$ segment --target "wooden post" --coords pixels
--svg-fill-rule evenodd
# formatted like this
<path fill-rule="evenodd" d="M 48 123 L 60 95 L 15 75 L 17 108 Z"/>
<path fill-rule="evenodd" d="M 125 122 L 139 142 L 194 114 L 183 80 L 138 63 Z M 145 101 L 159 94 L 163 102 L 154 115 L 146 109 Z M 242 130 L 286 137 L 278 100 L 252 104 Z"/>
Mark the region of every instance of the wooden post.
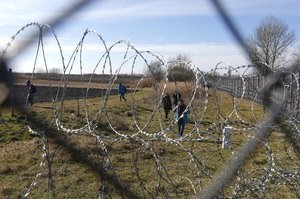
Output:
<path fill-rule="evenodd" d="M 256 91 L 256 88 L 254 84 L 255 84 L 255 78 L 253 75 L 252 80 L 251 91 L 252 91 L 251 95 L 251 99 L 253 99 L 255 95 Z"/>
<path fill-rule="evenodd" d="M 80 115 L 80 111 L 79 98 L 78 89 L 76 93 L 77 93 L 77 117 L 81 116 Z"/>
<path fill-rule="evenodd" d="M 10 91 L 10 96 L 11 112 L 11 116 L 15 116 L 14 111 L 14 96 L 13 83 L 12 70 L 13 69 L 9 68 L 9 83 L 10 89 L 9 87 Z"/>
<path fill-rule="evenodd" d="M 294 90 L 293 85 L 293 81 L 294 81 L 293 79 L 293 75 L 291 75 L 290 90 L 290 100 L 291 102 L 290 107 L 291 111 L 294 107 L 294 104 L 293 91 Z"/>

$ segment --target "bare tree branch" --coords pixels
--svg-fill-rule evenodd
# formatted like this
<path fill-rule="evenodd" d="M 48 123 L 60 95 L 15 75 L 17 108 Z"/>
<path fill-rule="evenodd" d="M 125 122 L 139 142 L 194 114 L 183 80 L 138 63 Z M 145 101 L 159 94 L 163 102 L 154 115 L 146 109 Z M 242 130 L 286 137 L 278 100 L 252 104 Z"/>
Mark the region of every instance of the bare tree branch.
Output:
<path fill-rule="evenodd" d="M 273 70 L 278 67 L 280 61 L 286 53 L 287 49 L 290 45 L 294 43 L 295 39 L 295 33 L 289 30 L 287 25 L 282 21 L 276 18 L 271 16 L 264 19 L 260 25 L 256 29 L 253 35 L 249 37 L 248 42 L 248 46 L 250 54 L 250 59 L 253 63 L 258 65 L 258 70 L 262 75 L 266 75 L 270 73 L 270 69 Z"/>

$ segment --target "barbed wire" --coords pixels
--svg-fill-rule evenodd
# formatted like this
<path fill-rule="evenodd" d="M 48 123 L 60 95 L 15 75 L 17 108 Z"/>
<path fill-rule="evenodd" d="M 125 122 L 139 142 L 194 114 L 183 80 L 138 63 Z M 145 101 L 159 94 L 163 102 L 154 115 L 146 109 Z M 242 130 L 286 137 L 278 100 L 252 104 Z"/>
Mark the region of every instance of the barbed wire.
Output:
<path fill-rule="evenodd" d="M 299 150 L 299 132 L 298 107 L 287 108 L 288 94 L 293 88 L 296 93 L 295 100 L 299 102 L 299 84 L 296 66 L 286 70 L 274 71 L 269 77 L 263 77 L 263 83 L 254 83 L 256 75 L 248 75 L 244 72 L 255 67 L 251 65 L 234 67 L 219 63 L 212 71 L 206 72 L 200 71 L 198 66 L 182 61 L 167 61 L 162 55 L 147 51 L 141 51 L 128 41 L 120 40 L 109 46 L 98 32 L 94 30 L 86 30 L 74 50 L 70 58 L 66 61 L 59 41 L 51 26 L 33 22 L 24 26 L 12 36 L 2 53 L 3 63 L 1 67 L 6 69 L 4 58 L 17 37 L 21 36 L 22 32 L 30 28 L 36 27 L 39 31 L 38 45 L 31 80 L 33 80 L 38 56 L 41 56 L 48 75 L 48 61 L 43 40 L 44 34 L 44 28 L 50 30 L 58 46 L 63 72 L 58 88 L 55 93 L 48 76 L 50 92 L 49 100 L 52 104 L 51 110 L 54 120 L 46 122 L 33 117 L 26 106 L 20 106 L 19 111 L 25 115 L 28 131 L 32 134 L 40 138 L 41 158 L 38 171 L 30 184 L 20 191 L 23 198 L 27 198 L 38 186 L 43 172 L 47 172 L 48 192 L 55 199 L 59 193 L 56 189 L 52 165 L 54 152 L 49 150 L 48 139 L 58 139 L 59 135 L 78 136 L 86 136 L 96 139 L 100 160 L 97 165 L 99 174 L 101 178 L 100 187 L 97 194 L 99 198 L 113 197 L 117 193 L 113 193 L 107 188 L 112 184 L 122 196 L 133 198 L 179 198 L 192 195 L 198 198 L 240 198 L 265 197 L 278 186 L 285 185 L 295 197 L 300 197 L 299 187 L 300 183 Z M 167 74 L 162 83 L 156 82 L 150 75 L 144 75 L 136 84 L 131 93 L 131 120 L 136 130 L 124 131 L 116 128 L 108 104 L 112 96 L 113 90 L 122 69 L 127 63 L 131 63 L 132 75 L 139 58 L 149 68 L 149 62 L 147 56 L 159 60 L 166 69 L 174 63 L 184 64 L 190 68 L 194 75 L 194 81 L 186 83 L 185 87 L 179 89 L 177 83 L 170 80 Z M 67 113 L 65 109 L 66 97 L 69 84 L 69 76 L 74 68 L 76 62 L 79 58 L 80 75 L 83 75 L 84 64 L 82 58 L 84 41 L 88 35 L 95 35 L 99 40 L 104 50 L 93 70 L 83 93 L 84 124 L 76 128 L 69 127 L 68 122 L 64 122 L 64 117 Z M 174 131 L 177 120 L 165 121 L 161 112 L 162 99 L 171 83 L 174 84 L 175 90 L 186 93 L 187 101 L 187 109 L 190 109 L 193 121 L 189 122 L 190 128 L 183 138 L 174 137 Z M 132 155 L 131 161 L 139 189 L 135 189 L 134 185 L 130 186 L 122 182 L 117 162 L 112 157 L 111 147 L 118 142 L 126 145 L 132 145 L 131 151 Z M 89 90 L 97 70 L 101 70 L 103 75 L 107 66 L 109 70 L 109 81 L 100 106 L 95 113 L 89 105 Z M 142 82 L 148 78 L 153 80 L 153 106 L 148 120 L 143 123 L 139 121 L 138 108 L 138 95 Z M 220 146 L 223 127 L 232 126 L 234 136 L 241 133 L 246 141 L 243 146 L 235 148 L 231 147 L 228 156 Z M 291 166 L 283 163 L 276 151 L 276 146 L 272 147 L 270 135 L 275 131 L 280 131 L 295 142 L 287 141 L 284 146 L 284 152 L 294 165 Z M 184 164 L 188 169 L 179 174 L 173 174 L 171 169 L 172 159 L 168 161 L 165 156 L 171 148 L 184 156 L 186 160 Z M 145 179 L 141 174 L 143 168 L 139 165 L 143 158 L 151 160 L 153 168 L 152 185 L 148 185 L 149 180 Z M 212 169 L 206 153 L 198 154 L 200 149 L 217 155 L 220 163 L 225 165 L 221 171 L 220 175 Z M 121 45 L 126 47 L 121 65 L 114 71 L 111 56 L 114 49 Z M 264 146 L 264 153 L 267 163 L 262 165 L 256 162 L 255 158 L 249 156 L 260 143 Z M 223 89 L 231 95 L 232 110 L 224 111 L 222 98 L 228 95 L 222 91 L 220 97 L 218 93 Z M 252 106 L 246 111 L 251 112 L 253 118 L 248 118 L 242 114 L 241 108 L 243 100 L 250 100 Z M 211 108 L 215 108 L 216 118 L 209 125 L 205 124 L 205 117 Z M 266 110 L 265 118 L 256 116 L 256 103 L 261 103 Z M 219 144 L 217 149 L 201 149 L 200 142 Z M 6 120 L 1 115 L 1 123 L 10 131 L 14 131 Z M 100 122 L 106 122 L 112 134 L 106 136 L 102 133 L 108 130 Z M 281 74 L 289 73 L 293 77 L 291 81 L 287 79 L 283 80 Z M 246 161 L 250 161 L 253 168 L 243 168 Z M 218 75 L 218 71 L 228 71 L 227 75 Z M 9 85 L 8 79 L 1 79 L 2 83 Z M 279 82 L 281 83 L 277 90 L 271 89 Z M 263 104 L 266 98 L 270 99 L 271 104 Z M 211 94 L 213 94 L 213 107 L 210 106 Z M 150 125 L 158 126 L 157 130 L 150 129 Z M 186 186 L 181 187 L 183 181 L 187 182 Z M 155 146 L 157 142 L 162 143 L 159 147 Z M 233 71 L 237 76 L 229 76 Z M 251 96 L 246 90 L 252 90 Z M 290 85 L 289 89 L 283 85 Z"/>

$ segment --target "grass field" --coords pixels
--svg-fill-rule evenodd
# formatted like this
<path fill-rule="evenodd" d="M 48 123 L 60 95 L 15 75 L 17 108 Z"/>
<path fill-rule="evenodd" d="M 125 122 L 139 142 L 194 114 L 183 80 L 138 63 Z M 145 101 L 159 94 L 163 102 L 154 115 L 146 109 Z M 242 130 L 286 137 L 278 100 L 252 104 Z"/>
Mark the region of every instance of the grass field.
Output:
<path fill-rule="evenodd" d="M 204 90 L 197 91 L 195 98 L 191 103 L 189 118 L 185 131 L 186 138 L 182 141 L 177 141 L 177 128 L 172 119 L 174 113 L 170 113 L 170 119 L 165 120 L 162 106 L 157 104 L 157 93 L 150 89 L 139 90 L 135 95 L 127 94 L 127 102 L 120 102 L 118 96 L 110 96 L 103 107 L 103 98 L 89 99 L 85 101 L 70 100 L 56 103 L 55 110 L 52 103 L 39 103 L 32 107 L 27 107 L 23 113 L 16 112 L 16 117 L 11 117 L 9 108 L 1 108 L 2 118 L 0 125 L 0 156 L 2 161 L 0 168 L 0 198 L 17 198 L 28 192 L 28 198 L 96 198 L 101 195 L 105 198 L 196 198 L 196 193 L 210 183 L 212 177 L 223 171 L 224 166 L 241 147 L 255 132 L 252 128 L 265 117 L 262 107 L 258 104 L 245 100 L 234 99 L 226 93 L 209 90 L 207 103 Z M 292 171 L 299 170 L 299 159 L 286 141 L 284 132 L 275 129 L 266 142 L 261 143 L 240 170 L 236 178 L 227 185 L 219 195 L 220 198 L 231 197 L 235 190 L 238 197 L 261 198 L 296 198 L 300 194 L 293 177 L 291 183 L 267 169 L 284 169 Z M 221 149 L 222 130 L 225 124 L 234 127 L 233 134 L 232 150 Z M 187 104 L 192 95 L 190 91 L 192 85 L 178 85 Z M 31 134 L 26 124 L 36 131 L 43 132 L 45 136 Z M 166 91 L 172 93 L 175 88 L 168 84 Z M 61 128 L 57 131 L 56 118 L 60 121 Z M 156 135 L 164 135 L 158 139 Z M 237 106 L 234 110 L 234 101 Z M 274 160 L 268 159 L 274 156 Z M 156 106 L 160 107 L 157 111 Z"/>
<path fill-rule="evenodd" d="M 25 85 L 26 81 L 31 79 L 32 77 L 32 81 L 35 85 L 42 86 L 49 86 L 50 83 L 53 87 L 54 87 L 58 86 L 62 84 L 63 77 L 67 78 L 68 80 L 68 87 L 75 87 L 80 88 L 84 85 L 85 86 L 89 85 L 89 88 L 106 88 L 109 82 L 111 77 L 110 75 L 88 74 L 79 75 L 67 74 L 64 76 L 63 74 L 39 73 L 35 73 L 33 77 L 31 73 L 14 73 L 14 83 L 18 85 Z M 119 74 L 117 79 L 115 83 L 117 87 L 120 82 L 126 85 L 126 86 L 133 87 L 135 83 L 143 77 L 143 75 L 135 75 Z"/>

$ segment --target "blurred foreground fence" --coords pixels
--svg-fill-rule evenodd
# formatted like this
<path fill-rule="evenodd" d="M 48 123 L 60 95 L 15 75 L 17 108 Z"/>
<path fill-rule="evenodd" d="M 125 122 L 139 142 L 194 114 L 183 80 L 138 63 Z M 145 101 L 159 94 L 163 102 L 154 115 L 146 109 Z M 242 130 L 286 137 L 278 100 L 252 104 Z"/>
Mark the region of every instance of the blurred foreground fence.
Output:
<path fill-rule="evenodd" d="M 7 56 L 13 42 L 27 29 L 33 27 L 38 29 L 38 33 L 33 35 L 30 41 L 22 43 L 17 49 L 25 49 L 36 39 L 38 39 L 38 48 L 43 52 L 34 54 L 36 60 L 40 55 L 47 72 L 48 63 L 43 41 L 44 33 L 51 33 L 58 47 L 63 71 L 61 97 L 57 97 L 58 90 L 50 94 L 49 99 L 54 99 L 45 109 L 43 113 L 22 105 L 17 107 L 17 111 L 22 117 L 21 133 L 30 132 L 37 140 L 33 140 L 28 147 L 16 144 L 2 146 L 2 159 L 11 161 L 29 157 L 30 168 L 25 165 L 0 170 L 5 184 L 13 177 L 14 171 L 19 172 L 14 185 L 20 184 L 24 185 L 23 190 L 16 190 L 21 198 L 34 197 L 45 197 L 52 198 L 69 197 L 73 193 L 72 197 L 117 198 L 249 198 L 261 198 L 284 197 L 288 192 L 290 197 L 299 198 L 300 176 L 300 129 L 297 106 L 299 97 L 299 85 L 298 81 L 299 63 L 287 67 L 285 71 L 275 71 L 264 77 L 256 76 L 246 76 L 244 72 L 239 72 L 239 67 L 233 69 L 238 77 L 217 76 L 199 70 L 199 67 L 189 63 L 183 63 L 191 68 L 195 77 L 194 82 L 183 82 L 180 88 L 178 82 L 172 81 L 172 91 L 180 91 L 185 99 L 191 120 L 187 125 L 184 137 L 180 138 L 176 137 L 177 127 L 177 119 L 164 120 L 161 105 L 162 99 L 170 86 L 168 78 L 158 83 L 150 76 L 143 76 L 136 84 L 127 103 L 129 111 L 121 108 L 113 109 L 111 96 L 122 67 L 129 62 L 133 74 L 138 59 L 148 66 L 148 62 L 154 58 L 160 62 L 162 67 L 168 68 L 170 64 L 163 56 L 147 51 L 141 51 L 127 41 L 121 40 L 109 46 L 96 31 L 86 30 L 67 62 L 58 39 L 51 26 L 57 24 L 67 16 L 80 8 L 86 1 L 82 1 L 52 21 L 49 25 L 34 23 L 27 24 L 14 35 L 2 53 L 0 73 L 1 103 L 9 95 L 12 82 L 8 75 L 7 64 L 14 57 Z M 83 44 L 87 35 L 94 35 L 98 40 L 103 53 L 97 58 L 96 65 L 91 73 L 89 86 L 96 71 L 109 68 L 110 74 L 103 97 L 94 101 L 83 94 L 82 116 L 77 118 L 69 111 L 67 93 L 73 89 L 68 87 L 68 78 L 77 60 L 81 69 L 85 67 L 82 60 Z M 230 150 L 223 151 L 220 144 L 222 129 L 231 125 L 233 139 L 240 138 Z M 72 159 L 70 166 L 76 162 L 88 168 L 79 179 L 79 168 L 72 173 L 71 169 L 63 167 L 68 161 L 58 158 L 58 147 Z M 12 135 L 15 131 L 14 120 L 1 114 L 1 133 Z M 153 82 L 152 92 L 150 96 L 138 96 L 137 91 L 142 81 L 149 77 Z M 121 64 L 116 66 L 111 58 L 114 49 L 120 45 L 126 49 Z M 233 25 L 224 11 L 215 5 L 229 28 L 244 47 Z M 232 94 L 232 103 L 224 105 L 222 99 L 226 96 L 218 93 L 220 89 Z M 246 99 L 246 104 L 250 104 L 246 111 L 251 113 L 250 119 L 241 109 L 246 107 L 241 101 Z M 3 187 L 1 194 L 5 197 L 14 191 Z M 260 102 L 265 109 L 265 114 L 261 109 L 255 102 Z M 96 172 L 97 177 L 96 182 L 89 182 Z M 264 149 L 256 158 L 259 146 Z M 36 65 L 33 65 L 32 79 L 35 74 Z M 9 147 L 13 148 L 12 153 L 5 153 Z M 139 115 L 142 109 L 147 115 Z M 215 67 L 214 72 L 219 72 L 220 68 Z M 93 174 L 85 178 L 89 171 Z M 15 98 L 22 97 L 16 93 Z M 285 142 L 278 148 L 281 141 Z M 75 107 L 72 102 L 70 107 Z"/>

